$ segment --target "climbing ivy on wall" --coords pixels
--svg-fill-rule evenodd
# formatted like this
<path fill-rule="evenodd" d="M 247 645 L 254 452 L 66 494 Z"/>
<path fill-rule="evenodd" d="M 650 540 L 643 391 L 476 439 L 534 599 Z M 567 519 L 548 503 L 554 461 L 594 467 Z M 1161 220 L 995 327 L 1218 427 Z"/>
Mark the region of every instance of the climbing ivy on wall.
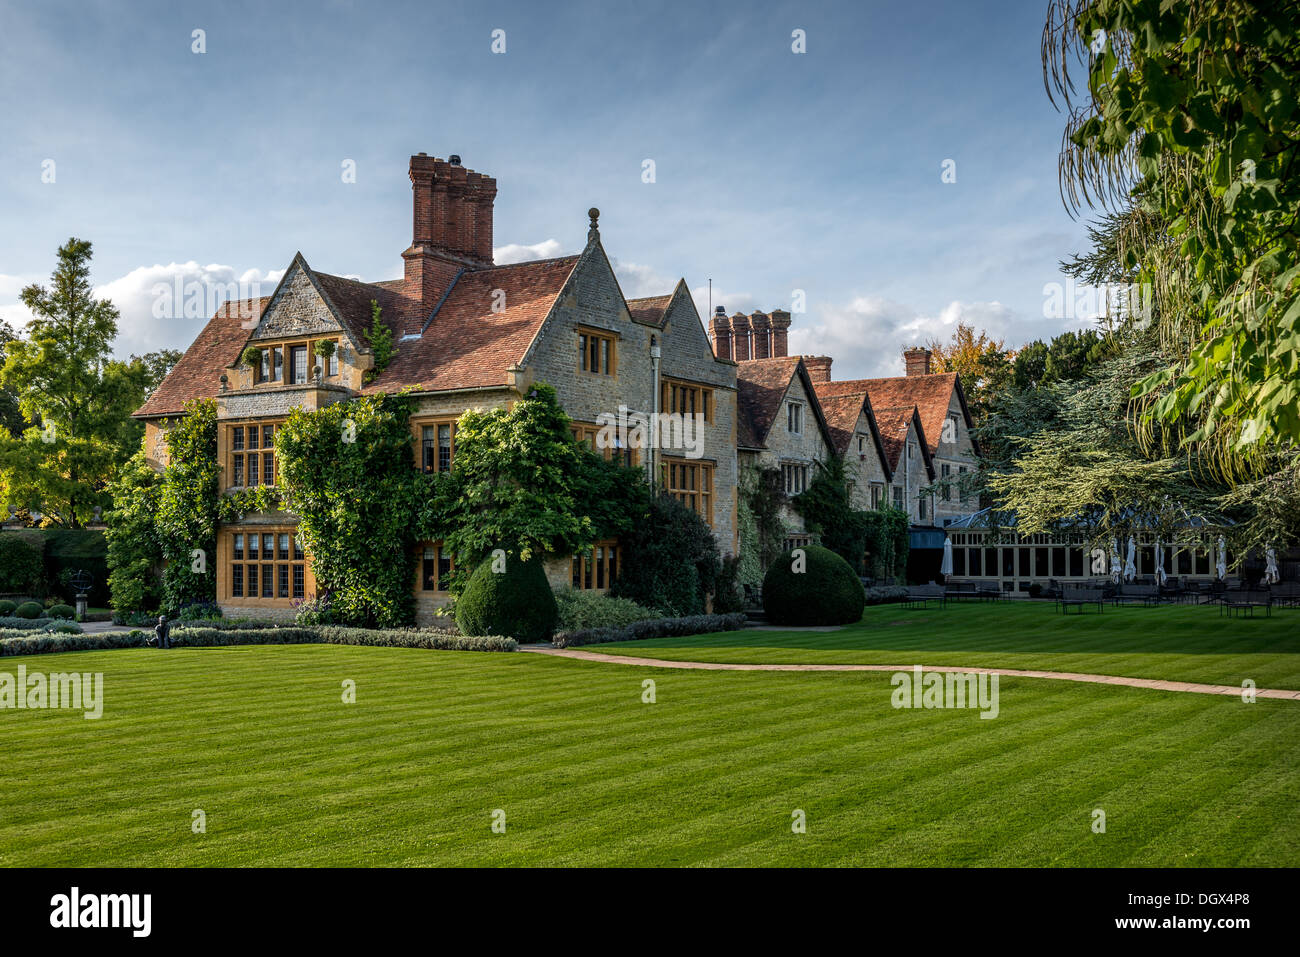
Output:
<path fill-rule="evenodd" d="M 173 422 L 166 433 L 169 465 L 160 474 L 148 464 L 143 449 L 132 458 L 112 487 L 113 508 L 106 514 L 110 592 L 115 612 L 122 615 L 161 607 L 173 614 L 186 605 L 215 600 L 215 566 L 216 526 L 220 512 L 215 401 L 195 400 L 185 406 L 185 416 Z"/>
<path fill-rule="evenodd" d="M 409 419 L 414 403 L 409 396 L 381 394 L 333 404 L 314 411 L 295 409 L 277 432 L 276 445 L 285 508 L 299 517 L 299 532 L 320 591 L 328 594 L 335 614 L 346 623 L 384 627 L 407 623 L 412 619 L 415 552 L 421 523 L 416 516 L 444 506 L 451 475 L 425 475 L 415 470 Z"/>
<path fill-rule="evenodd" d="M 166 432 L 168 459 L 157 501 L 156 526 L 165 566 L 162 579 L 163 601 L 168 610 L 175 612 L 189 603 L 215 601 L 216 528 L 219 516 L 219 489 L 220 469 L 217 457 L 216 403 L 210 400 L 194 400 L 185 406 L 186 415 Z"/>

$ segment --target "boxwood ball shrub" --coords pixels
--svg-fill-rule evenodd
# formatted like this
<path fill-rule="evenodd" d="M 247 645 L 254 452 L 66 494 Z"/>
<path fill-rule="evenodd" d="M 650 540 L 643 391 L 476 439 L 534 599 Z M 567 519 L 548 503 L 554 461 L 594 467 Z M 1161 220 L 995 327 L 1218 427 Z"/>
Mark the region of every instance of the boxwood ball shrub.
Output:
<path fill-rule="evenodd" d="M 4 600 L 0 600 L 0 617 L 9 617 L 14 616 L 17 605 L 12 601 L 6 599 Z"/>
<path fill-rule="evenodd" d="M 65 604 L 55 604 L 48 609 L 46 613 L 49 618 L 56 619 L 73 620 L 77 616 L 74 608 Z"/>
<path fill-rule="evenodd" d="M 558 616 L 557 605 L 540 560 L 536 557 L 525 562 L 513 557 L 506 557 L 503 571 L 495 559 L 488 558 L 474 571 L 456 604 L 455 615 L 458 628 L 465 636 L 502 635 L 524 642 L 538 642 L 548 640 L 554 630 Z"/>
<path fill-rule="evenodd" d="M 34 601 L 27 601 L 17 606 L 14 613 L 16 618 L 35 619 L 43 616 L 44 610 L 40 604 Z"/>
<path fill-rule="evenodd" d="M 765 612 L 771 623 L 783 625 L 835 625 L 856 622 L 862 617 L 865 600 L 864 589 L 854 570 L 843 558 L 826 548 L 810 545 L 784 552 L 773 561 L 765 575 L 762 592 Z M 797 558 L 795 553 L 801 551 L 803 555 Z"/>

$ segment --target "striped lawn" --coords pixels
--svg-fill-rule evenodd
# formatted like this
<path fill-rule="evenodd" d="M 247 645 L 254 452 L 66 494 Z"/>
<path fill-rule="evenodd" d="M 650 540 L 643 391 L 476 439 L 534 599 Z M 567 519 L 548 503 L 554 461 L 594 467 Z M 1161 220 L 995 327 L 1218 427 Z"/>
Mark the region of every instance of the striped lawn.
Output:
<path fill-rule="evenodd" d="M 0 863 L 11 865 L 1300 865 L 1300 704 L 1004 678 L 998 719 L 981 721 L 976 711 L 894 710 L 888 673 L 714 673 L 632 668 L 539 656 L 322 646 L 102 651 L 0 660 L 0 670 L 103 671 L 106 709 L 98 722 L 60 711 L 0 711 Z M 357 681 L 357 704 L 340 703 L 343 680 Z M 207 812 L 207 833 L 191 833 L 192 810 Z M 795 808 L 807 813 L 807 834 L 790 830 Z M 506 833 L 491 832 L 492 810 L 506 811 Z M 646 678 L 657 681 L 656 704 L 641 703 Z M 1090 829 L 1097 807 L 1107 815 L 1104 835 Z"/>
<path fill-rule="evenodd" d="M 586 650 L 678 660 L 771 663 L 925 664 L 1075 672 L 1238 685 L 1248 677 L 1259 687 L 1300 689 L 1300 608 L 1276 609 L 1271 618 L 1222 618 L 1216 606 L 1121 607 L 1065 616 L 1055 611 L 1051 602 L 1023 602 L 951 603 L 945 608 L 907 609 L 897 605 L 869 606 L 860 623 L 832 632 L 747 630 L 713 635 L 658 639 L 593 646 Z"/>

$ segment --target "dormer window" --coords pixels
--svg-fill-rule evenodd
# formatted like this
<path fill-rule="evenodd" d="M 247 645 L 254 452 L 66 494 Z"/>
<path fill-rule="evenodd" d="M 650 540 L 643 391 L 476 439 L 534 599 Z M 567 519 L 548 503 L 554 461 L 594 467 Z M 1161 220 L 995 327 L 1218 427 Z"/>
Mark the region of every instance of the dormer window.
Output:
<path fill-rule="evenodd" d="M 284 377 L 284 370 L 283 351 L 280 347 L 275 347 L 270 350 L 272 359 L 272 381 L 278 382 L 282 382 Z"/>
<path fill-rule="evenodd" d="M 292 384 L 306 384 L 308 380 L 308 351 L 306 345 L 292 346 L 290 352 L 292 379 Z"/>

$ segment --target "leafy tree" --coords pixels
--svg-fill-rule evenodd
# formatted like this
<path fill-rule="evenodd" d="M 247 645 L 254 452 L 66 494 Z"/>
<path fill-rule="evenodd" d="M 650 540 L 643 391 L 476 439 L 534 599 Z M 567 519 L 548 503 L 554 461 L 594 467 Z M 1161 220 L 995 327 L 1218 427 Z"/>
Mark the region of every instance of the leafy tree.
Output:
<path fill-rule="evenodd" d="M 1268 453 L 1293 449 L 1300 435 L 1300 231 L 1296 227 L 1300 180 L 1294 174 L 1300 154 L 1300 31 L 1295 30 L 1297 4 L 1193 0 L 1175 4 L 1153 0 L 1053 0 L 1043 35 L 1044 74 L 1049 93 L 1061 97 L 1070 112 L 1060 164 L 1062 191 L 1068 206 L 1137 207 L 1144 222 L 1118 234 L 1113 259 L 1153 289 L 1155 328 L 1170 353 L 1167 361 L 1133 386 L 1141 400 L 1130 414 L 1180 430 L 1185 419 L 1194 425 L 1181 437 L 1183 446 L 1209 446 L 1204 463 L 1230 482 L 1275 467 Z M 1080 94 L 1069 73 L 1081 65 L 1087 69 L 1087 94 Z"/>
<path fill-rule="evenodd" d="M 720 568 L 719 550 L 711 529 L 697 513 L 670 495 L 662 492 L 650 502 L 647 511 L 621 536 L 622 566 L 612 589 L 612 595 L 629 599 L 671 617 L 701 614 L 705 611 L 707 596 L 716 590 Z"/>
<path fill-rule="evenodd" d="M 0 438 L 21 436 L 26 427 L 26 423 L 20 410 L 18 393 L 10 387 L 0 385 Z M 0 368 L 2 368 L 6 360 L 8 345 L 18 338 L 12 327 L 6 322 L 0 319 Z"/>
<path fill-rule="evenodd" d="M 1067 331 L 1053 338 L 1047 343 L 1037 340 L 1026 345 L 1015 354 L 1009 384 L 1010 390 L 1020 391 L 1034 389 L 1057 383 L 1077 381 L 1106 354 L 1108 348 L 1104 337 L 1093 329 L 1079 332 Z M 997 405 L 998 396 L 990 400 L 991 407 Z"/>
<path fill-rule="evenodd" d="M 959 322 L 949 342 L 931 340 L 926 346 L 932 353 L 932 370 L 938 372 L 957 372 L 973 418 L 978 422 L 986 417 L 991 396 L 1007 382 L 1011 373 L 1011 361 L 1016 353 L 1008 350 L 1004 340 L 996 339 L 984 331 L 977 331 L 970 324 Z"/>
<path fill-rule="evenodd" d="M 539 383 L 509 409 L 499 408 L 484 412 L 467 411 L 459 420 L 454 472 L 455 487 L 444 513 L 429 519 L 429 538 L 441 537 L 456 557 L 458 577 L 474 567 L 496 548 L 526 560 L 537 554 L 547 560 L 581 552 L 598 539 L 615 536 L 632 524 L 649 503 L 642 471 L 611 463 L 572 436 L 570 422 L 550 385 Z"/>
<path fill-rule="evenodd" d="M 153 393 L 180 359 L 183 353 L 174 349 L 166 349 L 147 353 L 142 356 L 132 356 L 130 361 L 142 363 L 145 369 L 145 386 L 146 396 Z"/>
<path fill-rule="evenodd" d="M 395 352 L 393 332 L 381 317 L 382 310 L 377 301 L 371 300 L 372 324 L 366 335 L 373 351 L 375 362 L 374 367 L 366 373 L 366 380 L 371 381 L 379 375 L 388 367 Z"/>
<path fill-rule="evenodd" d="M 21 299 L 33 314 L 24 338 L 7 342 L 0 384 L 18 394 L 18 408 L 29 425 L 21 439 L 0 436 L 0 471 L 4 475 L 9 504 L 38 509 L 60 524 L 78 527 L 90 518 L 93 507 L 108 505 L 107 484 L 138 445 L 143 429 L 129 417 L 143 400 L 149 375 L 143 362 L 111 360 L 110 353 L 117 329 L 117 310 L 110 302 L 93 299 L 89 277 L 91 243 L 73 238 L 60 249 L 50 288 L 34 284 L 22 290 Z"/>

